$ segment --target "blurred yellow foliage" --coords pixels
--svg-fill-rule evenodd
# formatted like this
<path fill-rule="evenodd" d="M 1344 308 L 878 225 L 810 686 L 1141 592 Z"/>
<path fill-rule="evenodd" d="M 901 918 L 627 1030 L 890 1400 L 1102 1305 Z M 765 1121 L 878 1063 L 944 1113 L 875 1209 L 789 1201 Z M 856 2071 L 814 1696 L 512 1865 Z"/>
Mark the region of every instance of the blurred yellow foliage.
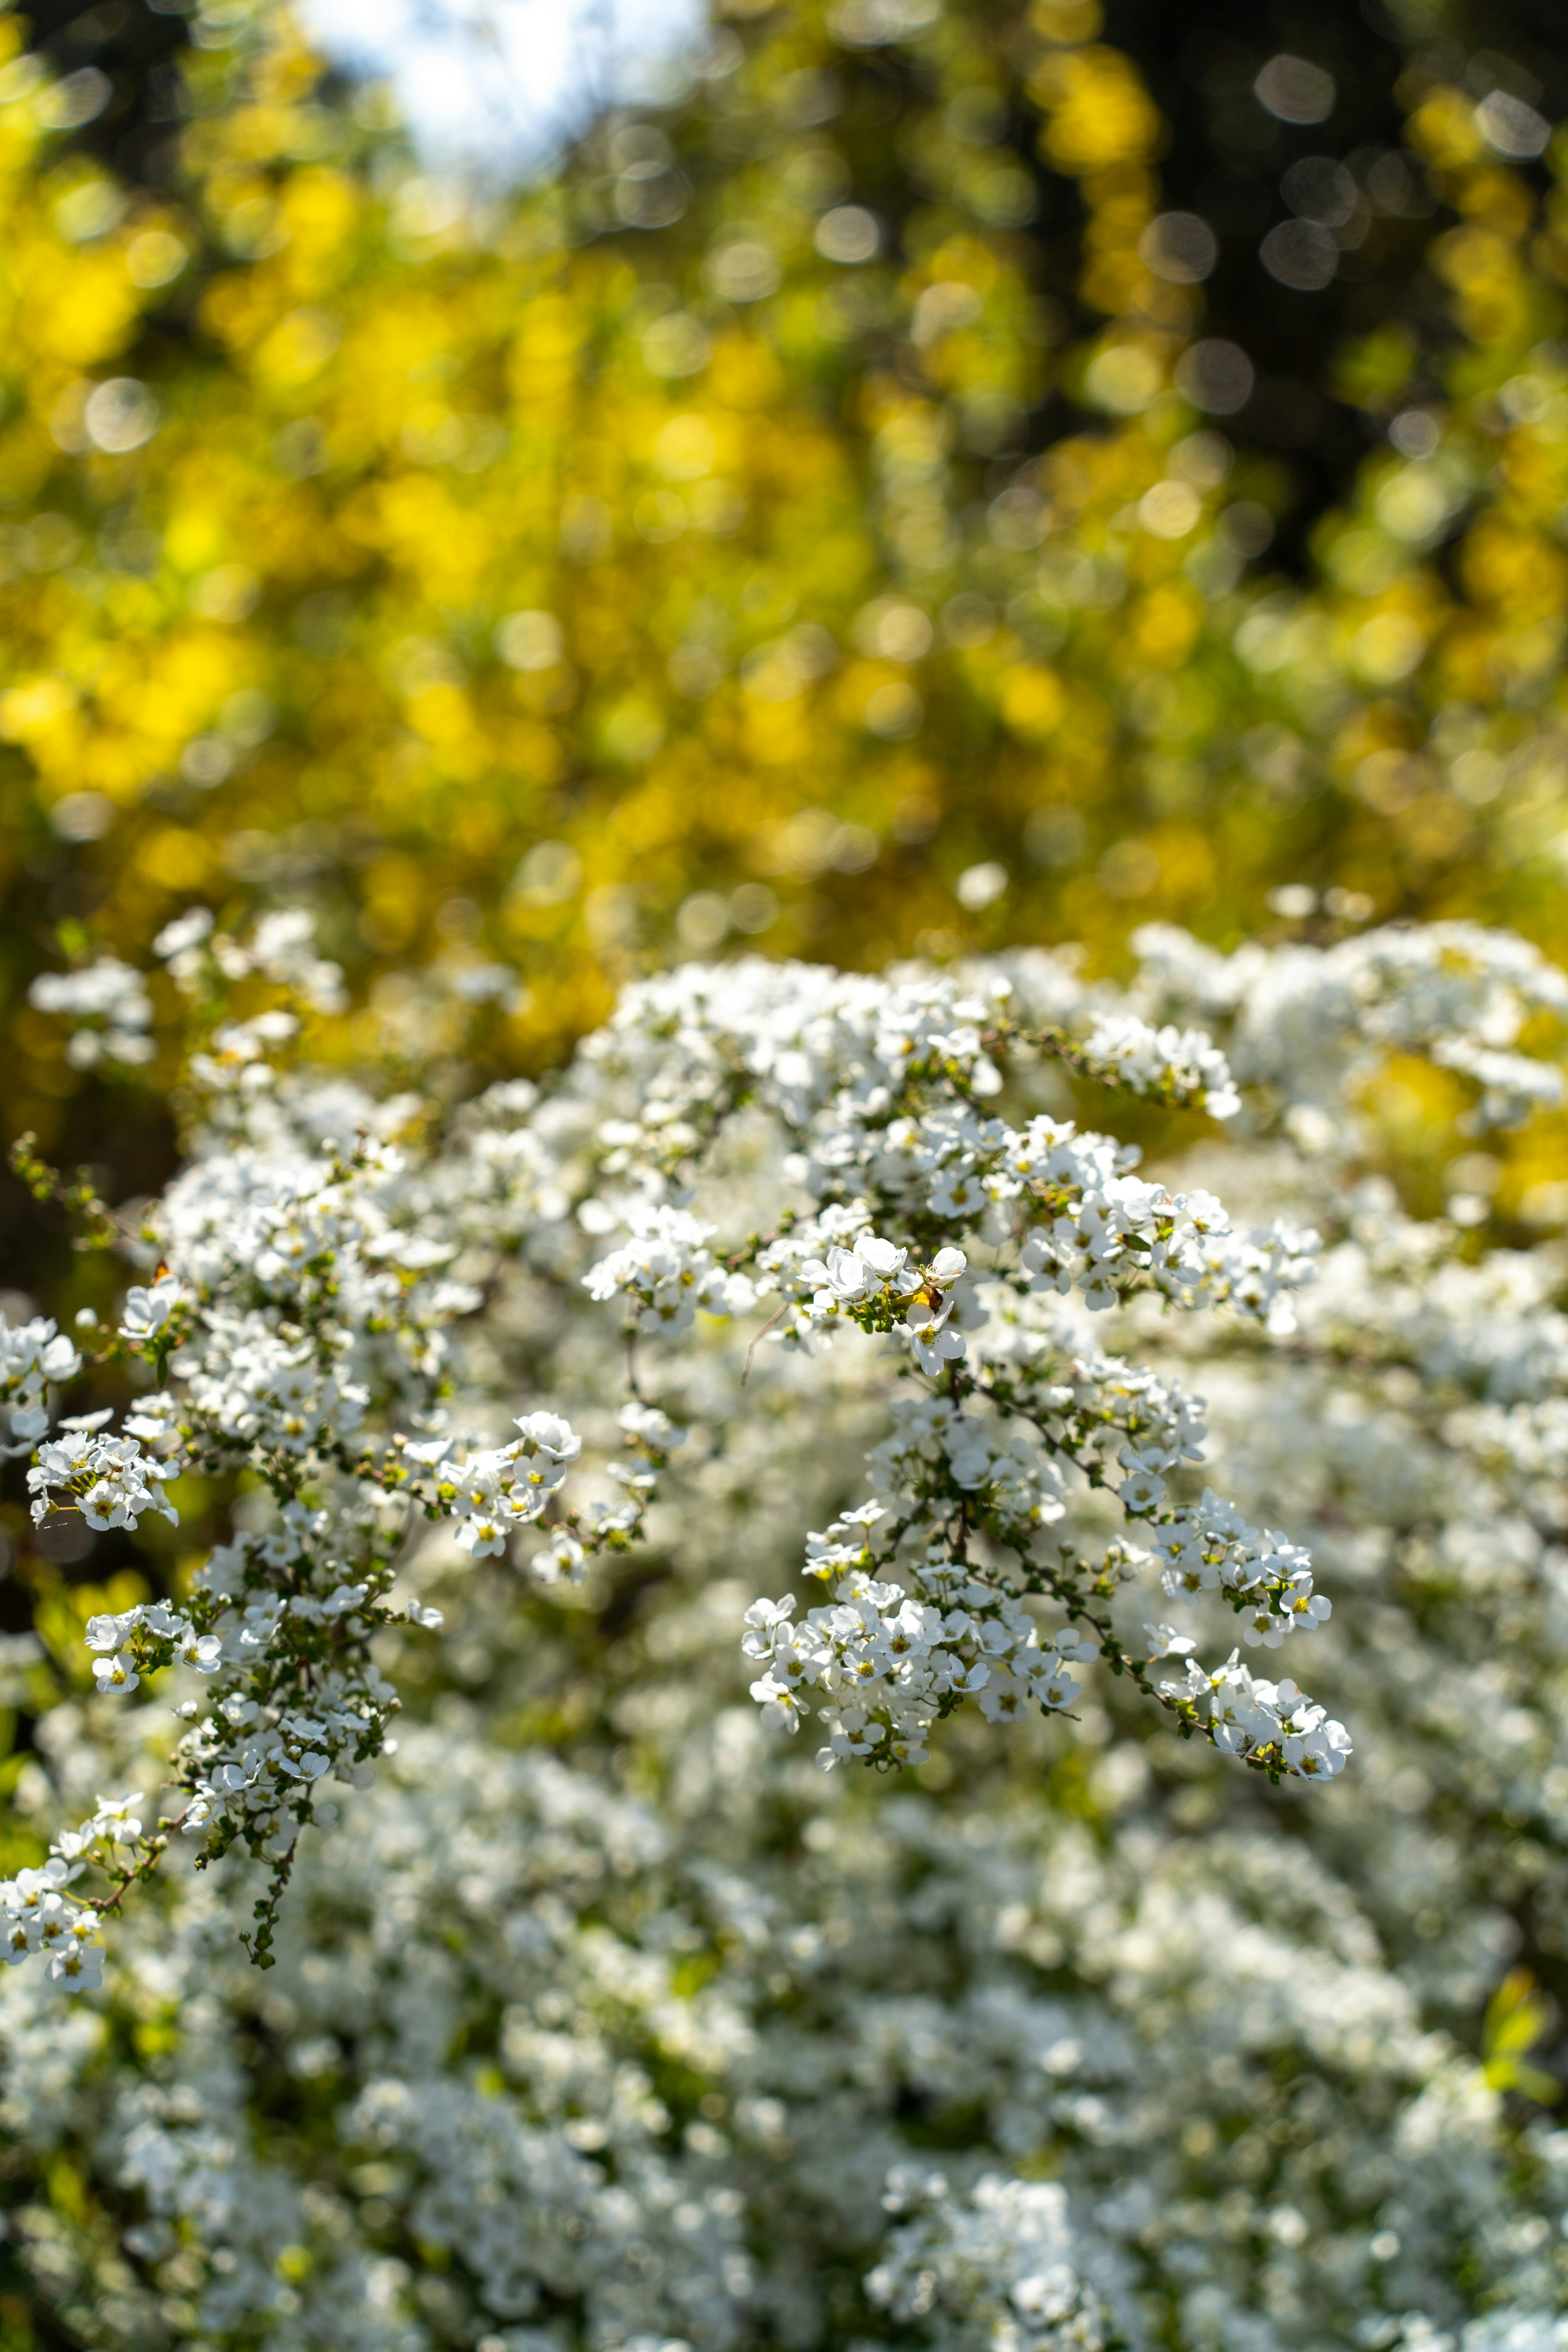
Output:
<path fill-rule="evenodd" d="M 1552 2105 L 1562 2096 L 1562 2084 L 1531 2061 L 1531 2055 L 1545 2036 L 1553 2021 L 1554 2009 L 1528 1969 L 1517 1968 L 1510 1971 L 1489 2005 L 1483 2031 L 1483 2075 L 1489 2088 L 1518 2093 L 1541 2105 Z"/>
<path fill-rule="evenodd" d="M 1282 881 L 1339 886 L 1388 913 L 1463 910 L 1550 929 L 1568 844 L 1561 697 L 1568 395 L 1558 216 L 1487 143 L 1462 89 L 1413 89 L 1408 134 L 1442 205 L 1430 248 L 1459 337 L 1443 399 L 1399 408 L 1417 353 L 1392 329 L 1340 361 L 1342 390 L 1396 426 L 1314 535 L 1308 578 L 1283 583 L 1266 569 L 1281 468 L 1226 436 L 1197 284 L 1158 266 L 1162 122 L 1131 58 L 1102 43 L 1098 8 L 1041 1 L 1021 16 L 959 8 L 903 37 L 921 67 L 898 133 L 919 195 L 897 224 L 855 198 L 881 133 L 843 77 L 843 17 L 808 5 L 719 36 L 714 66 L 675 111 L 623 110 L 596 129 L 564 173 L 500 197 L 420 171 L 369 93 L 340 99 L 285 13 L 226 7 L 200 28 L 179 200 L 121 189 L 50 130 L 49 83 L 5 18 L 0 89 L 0 768 L 14 986 L 55 952 L 55 924 L 128 947 L 188 899 L 309 898 L 332 950 L 367 970 L 413 952 L 515 960 L 531 991 L 494 1048 L 512 1064 L 552 1054 L 637 961 L 742 943 L 865 962 L 1003 940 L 1079 936 L 1102 954 L 1151 913 L 1235 937 Z M 987 113 L 1024 89 L 1079 255 L 1053 293 L 1026 228 L 1036 194 Z M 48 1134 L 75 1080 L 26 1017 L 16 1023 L 17 1120 Z M 1079 422 L 1030 457 L 1022 421 L 1054 388 Z"/>

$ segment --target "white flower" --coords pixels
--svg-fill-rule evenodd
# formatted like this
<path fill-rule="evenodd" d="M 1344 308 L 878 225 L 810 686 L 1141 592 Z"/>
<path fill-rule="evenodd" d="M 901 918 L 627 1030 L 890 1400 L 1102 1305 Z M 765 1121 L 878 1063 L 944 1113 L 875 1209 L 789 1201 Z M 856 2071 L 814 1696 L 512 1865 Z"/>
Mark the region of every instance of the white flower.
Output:
<path fill-rule="evenodd" d="M 454 1539 L 459 1549 L 476 1559 L 500 1555 L 504 1552 L 509 1530 L 499 1515 L 479 1511 L 459 1520 L 454 1531 Z"/>
<path fill-rule="evenodd" d="M 153 940 L 153 952 L 165 962 L 183 956 L 207 938 L 214 929 L 214 918 L 209 908 L 195 907 L 164 925 Z"/>
<path fill-rule="evenodd" d="M 47 1964 L 47 1975 L 74 1993 L 101 1990 L 105 1955 L 102 1945 L 79 1942 L 74 1939 L 53 1953 Z"/>
<path fill-rule="evenodd" d="M 516 1419 L 514 1424 L 521 1433 L 523 1454 L 529 1456 L 539 1455 L 563 1465 L 577 1459 L 582 1450 L 582 1439 L 561 1416 L 544 1411 Z"/>
<path fill-rule="evenodd" d="M 1151 1469 L 1139 1468 L 1117 1488 L 1117 1497 L 1126 1511 L 1134 1516 L 1143 1516 L 1154 1510 L 1164 1499 L 1166 1491 L 1165 1481 Z"/>
<path fill-rule="evenodd" d="M 182 1297 L 181 1284 L 173 1277 L 165 1276 L 150 1287 L 136 1286 L 129 1289 L 121 1308 L 119 1334 L 132 1344 L 143 1344 L 162 1331 Z"/>

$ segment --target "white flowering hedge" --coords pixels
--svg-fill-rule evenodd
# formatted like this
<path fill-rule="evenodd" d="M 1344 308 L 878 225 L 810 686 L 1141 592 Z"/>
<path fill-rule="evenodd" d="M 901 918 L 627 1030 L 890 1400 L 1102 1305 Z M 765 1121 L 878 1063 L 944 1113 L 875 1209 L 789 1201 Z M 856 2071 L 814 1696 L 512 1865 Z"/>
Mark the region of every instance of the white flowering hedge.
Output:
<path fill-rule="evenodd" d="M 121 1267 L 113 1318 L 33 1316 L 0 1328 L 0 1396 L 33 1517 L 108 1535 L 220 1510 L 216 1548 L 145 1549 L 144 1596 L 92 1612 L 76 1661 L 12 1643 L 5 1671 L 37 1721 L 15 1790 L 35 1853 L 0 1888 L 11 1969 L 0 1986 L 14 2259 L 63 2340 L 96 2345 L 649 2352 L 757 2347 L 1410 2347 L 1531 2352 L 1568 2345 L 1568 2137 L 1553 2128 L 1542 1979 L 1563 1965 L 1568 1444 L 1559 1245 L 1503 1246 L 1479 1199 L 1422 1220 L 1377 1166 L 1374 1118 L 1394 1061 L 1431 1064 L 1462 1104 L 1453 1150 L 1555 1104 L 1568 982 L 1521 941 L 1459 924 L 1221 955 L 1155 930 L 1120 992 L 1044 953 L 879 979 L 752 961 L 640 982 L 557 1082 L 464 1093 L 454 1027 L 506 974 L 416 975 L 401 1000 L 396 1092 L 304 1066 L 300 1021 L 343 1011 L 342 982 L 292 913 L 230 940 L 197 910 L 162 935 L 153 974 L 110 960 L 37 983 L 78 1063 L 151 1071 L 179 1039 L 185 1164 L 160 1200 L 123 1213 L 19 1158 Z"/>

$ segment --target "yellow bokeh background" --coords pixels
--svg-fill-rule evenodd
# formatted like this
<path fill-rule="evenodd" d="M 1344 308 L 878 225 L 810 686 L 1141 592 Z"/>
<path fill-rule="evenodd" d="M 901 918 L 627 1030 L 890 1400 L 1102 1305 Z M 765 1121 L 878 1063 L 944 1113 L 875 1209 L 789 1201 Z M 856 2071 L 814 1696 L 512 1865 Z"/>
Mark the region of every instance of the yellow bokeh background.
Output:
<path fill-rule="evenodd" d="M 562 172 L 507 195 L 468 192 L 420 168 L 374 89 L 344 92 L 279 9 L 223 2 L 195 19 L 176 191 L 122 188 L 63 131 L 59 93 L 6 18 L 0 86 L 0 761 L 16 1126 L 52 1136 L 79 1080 L 21 993 L 37 968 L 105 946 L 129 951 L 179 907 L 306 900 L 358 982 L 416 958 L 515 962 L 528 993 L 485 1049 L 512 1067 L 550 1059 L 643 963 L 748 946 L 866 964 L 1011 940 L 1080 939 L 1103 958 L 1152 915 L 1229 940 L 1264 926 L 1281 883 L 1337 893 L 1322 920 L 1464 911 L 1552 938 L 1568 851 L 1560 677 L 1568 481 L 1568 196 L 1489 149 L 1466 91 L 1408 76 L 1406 135 L 1436 200 L 1426 265 L 1444 291 L 1442 350 L 1390 329 L 1323 358 L 1337 390 L 1377 427 L 1346 499 L 1316 525 L 1303 577 L 1273 573 L 1265 542 L 1289 492 L 1279 462 L 1201 407 L 1205 296 L 1148 266 L 1166 132 L 1133 60 L 1106 44 L 1093 0 L 949 14 L 911 35 L 927 93 L 900 134 L 918 187 L 897 243 L 848 261 L 841 156 L 805 100 L 845 58 L 835 13 L 806 5 L 721 31 L 730 61 L 667 127 L 612 117 Z M 973 126 L 988 89 L 1024 102 L 1070 234 L 1023 237 L 1016 160 Z M 1007 424 L 1055 393 L 1076 418 L 1036 455 L 1006 457 Z M 1441 368 L 1430 448 L 1380 429 Z M 666 220 L 655 200 L 673 173 L 686 196 Z"/>

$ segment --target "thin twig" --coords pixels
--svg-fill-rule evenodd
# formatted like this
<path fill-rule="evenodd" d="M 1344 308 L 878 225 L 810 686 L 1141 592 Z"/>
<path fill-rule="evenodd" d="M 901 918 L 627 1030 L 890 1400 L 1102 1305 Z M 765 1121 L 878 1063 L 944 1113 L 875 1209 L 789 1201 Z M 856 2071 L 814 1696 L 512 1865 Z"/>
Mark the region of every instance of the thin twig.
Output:
<path fill-rule="evenodd" d="M 782 1301 L 773 1314 L 753 1337 L 748 1349 L 743 1368 L 742 1383 L 742 1389 L 746 1384 L 755 1348 L 786 1312 L 788 1301 Z"/>

